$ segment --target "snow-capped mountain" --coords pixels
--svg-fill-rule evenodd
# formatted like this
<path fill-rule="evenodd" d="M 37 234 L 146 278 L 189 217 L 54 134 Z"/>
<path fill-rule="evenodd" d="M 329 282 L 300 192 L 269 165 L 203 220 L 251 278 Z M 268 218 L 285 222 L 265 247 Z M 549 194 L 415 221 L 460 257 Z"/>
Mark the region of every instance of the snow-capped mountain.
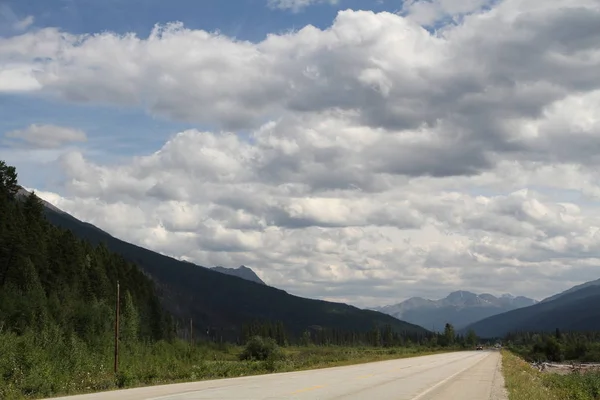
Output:
<path fill-rule="evenodd" d="M 446 323 L 450 323 L 457 329 L 461 328 L 484 318 L 515 309 L 537 304 L 536 300 L 521 296 L 514 296 L 510 294 L 504 294 L 499 297 L 486 293 L 478 294 L 466 291 L 456 291 L 451 293 L 445 298 L 437 300 L 432 300 L 419 297 L 413 297 L 397 304 L 374 308 L 374 310 L 386 313 L 399 319 L 419 325 L 427 329 L 439 331 L 443 330 Z"/>

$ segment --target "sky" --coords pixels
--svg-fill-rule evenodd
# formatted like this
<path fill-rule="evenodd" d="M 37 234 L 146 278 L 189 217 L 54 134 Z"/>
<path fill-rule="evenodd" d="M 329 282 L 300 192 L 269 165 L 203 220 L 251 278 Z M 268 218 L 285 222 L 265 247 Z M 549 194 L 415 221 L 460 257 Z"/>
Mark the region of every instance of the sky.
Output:
<path fill-rule="evenodd" d="M 122 239 L 201 266 L 250 267 L 267 283 L 300 296 L 346 302 L 365 308 L 395 303 L 414 296 L 438 299 L 455 290 L 520 295 L 541 299 L 579 283 L 600 278 L 600 179 L 600 2 L 596 0 L 376 0 L 202 0 L 0 0 L 0 158 L 17 167 L 20 183 L 54 205 Z"/>

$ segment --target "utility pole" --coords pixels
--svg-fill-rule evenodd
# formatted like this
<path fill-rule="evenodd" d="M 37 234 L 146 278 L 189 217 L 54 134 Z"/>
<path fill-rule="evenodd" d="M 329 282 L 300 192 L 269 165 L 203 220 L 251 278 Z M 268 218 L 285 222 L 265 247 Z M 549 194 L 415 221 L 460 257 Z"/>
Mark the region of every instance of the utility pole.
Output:
<path fill-rule="evenodd" d="M 193 347 L 193 321 L 191 317 L 190 320 L 190 343 Z"/>
<path fill-rule="evenodd" d="M 115 327 L 114 350 L 114 369 L 115 375 L 118 371 L 118 363 L 119 341 L 119 316 L 120 310 L 119 312 L 120 306 L 120 286 L 117 280 L 117 296 L 116 300 L 115 323 Z"/>

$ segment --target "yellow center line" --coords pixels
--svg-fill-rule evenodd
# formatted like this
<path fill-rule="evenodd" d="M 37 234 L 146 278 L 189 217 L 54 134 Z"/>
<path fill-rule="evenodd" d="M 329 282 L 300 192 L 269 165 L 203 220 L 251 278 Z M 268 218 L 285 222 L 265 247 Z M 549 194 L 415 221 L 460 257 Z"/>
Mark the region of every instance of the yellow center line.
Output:
<path fill-rule="evenodd" d="M 292 394 L 297 394 L 311 391 L 319 389 L 324 387 L 324 385 L 316 385 L 318 386 L 307 387 L 309 388 L 300 389 L 296 391 L 291 393 Z"/>
<path fill-rule="evenodd" d="M 356 378 L 358 379 L 364 379 L 374 376 L 374 374 L 367 374 L 369 375 L 363 375 Z"/>

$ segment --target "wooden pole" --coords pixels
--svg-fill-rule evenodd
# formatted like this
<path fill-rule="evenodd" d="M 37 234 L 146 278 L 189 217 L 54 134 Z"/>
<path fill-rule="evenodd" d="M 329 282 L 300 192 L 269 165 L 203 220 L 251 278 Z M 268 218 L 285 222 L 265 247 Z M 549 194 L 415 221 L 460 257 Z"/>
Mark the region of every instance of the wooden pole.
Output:
<path fill-rule="evenodd" d="M 193 321 L 191 317 L 190 320 L 190 344 L 193 345 Z"/>
<path fill-rule="evenodd" d="M 114 369 L 115 375 L 118 371 L 119 339 L 119 331 L 120 297 L 120 286 L 117 280 L 117 297 L 116 301 L 115 320 L 114 354 Z"/>

